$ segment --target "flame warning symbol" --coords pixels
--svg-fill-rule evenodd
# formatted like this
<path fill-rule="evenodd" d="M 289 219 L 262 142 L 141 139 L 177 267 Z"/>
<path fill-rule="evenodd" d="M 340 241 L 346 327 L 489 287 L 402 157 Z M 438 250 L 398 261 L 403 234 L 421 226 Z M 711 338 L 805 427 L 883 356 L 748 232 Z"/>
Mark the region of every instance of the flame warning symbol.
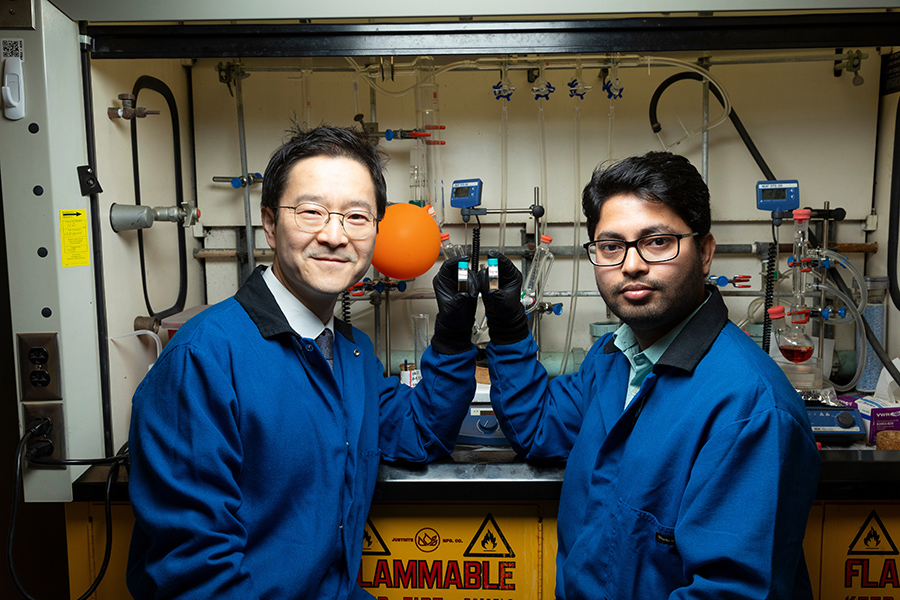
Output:
<path fill-rule="evenodd" d="M 515 553 L 509 545 L 492 514 L 488 513 L 486 517 L 470 542 L 463 556 L 468 557 L 503 558 L 511 558 L 515 557 Z"/>
<path fill-rule="evenodd" d="M 868 533 L 863 540 L 867 548 L 873 548 L 877 549 L 880 545 L 881 539 L 873 527 L 871 527 Z"/>
<path fill-rule="evenodd" d="M 490 530 L 485 533 L 480 545 L 486 550 L 492 550 L 496 549 L 497 542 L 496 538 Z"/>
<path fill-rule="evenodd" d="M 900 553 L 887 531 L 876 511 L 872 510 L 848 548 L 848 555 L 896 555 Z"/>
<path fill-rule="evenodd" d="M 362 554 L 372 556 L 390 556 L 391 554 L 381 536 L 375 527 L 371 519 L 367 519 L 363 534 L 363 541 L 362 546 L 363 550 Z"/>

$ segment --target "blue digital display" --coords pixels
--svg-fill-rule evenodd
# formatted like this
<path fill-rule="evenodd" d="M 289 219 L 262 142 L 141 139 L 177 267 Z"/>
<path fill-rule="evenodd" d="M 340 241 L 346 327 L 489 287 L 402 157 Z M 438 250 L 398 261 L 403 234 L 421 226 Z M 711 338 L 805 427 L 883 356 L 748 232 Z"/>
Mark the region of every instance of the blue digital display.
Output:
<path fill-rule="evenodd" d="M 759 210 L 776 211 L 787 211 L 799 208 L 799 184 L 797 180 L 780 180 L 776 181 L 759 181 L 757 184 L 757 206 Z"/>
<path fill-rule="evenodd" d="M 482 180 L 478 179 L 468 179 L 466 180 L 457 180 L 452 183 L 451 194 L 451 206 L 455 208 L 472 208 L 481 205 L 482 185 Z"/>

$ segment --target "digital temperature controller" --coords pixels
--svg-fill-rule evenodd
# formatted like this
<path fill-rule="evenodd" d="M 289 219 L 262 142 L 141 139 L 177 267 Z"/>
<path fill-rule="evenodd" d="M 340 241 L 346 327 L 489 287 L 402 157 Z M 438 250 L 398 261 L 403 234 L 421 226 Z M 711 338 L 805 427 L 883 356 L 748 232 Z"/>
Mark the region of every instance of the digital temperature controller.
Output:
<path fill-rule="evenodd" d="M 452 183 L 451 202 L 451 206 L 455 208 L 472 208 L 481 205 L 482 180 L 478 179 L 470 179 L 466 180 L 457 180 Z"/>
<path fill-rule="evenodd" d="M 799 208 L 799 184 L 797 180 L 780 180 L 776 181 L 759 181 L 757 184 L 757 206 L 759 210 L 776 211 L 787 211 Z"/>

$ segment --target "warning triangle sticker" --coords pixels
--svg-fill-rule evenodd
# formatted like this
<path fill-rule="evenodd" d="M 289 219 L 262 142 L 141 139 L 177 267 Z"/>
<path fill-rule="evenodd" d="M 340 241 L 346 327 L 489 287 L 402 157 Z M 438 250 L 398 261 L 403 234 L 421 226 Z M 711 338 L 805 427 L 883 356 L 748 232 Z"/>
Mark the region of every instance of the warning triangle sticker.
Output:
<path fill-rule="evenodd" d="M 848 555 L 896 555 L 900 553 L 875 510 L 872 510 L 848 549 Z"/>
<path fill-rule="evenodd" d="M 361 554 L 371 556 L 390 556 L 391 554 L 386 545 L 383 539 L 375 527 L 371 519 L 367 519 L 363 534 L 363 550 Z"/>
<path fill-rule="evenodd" d="M 489 512 L 462 556 L 466 557 L 499 558 L 514 558 L 515 554 L 509 545 L 492 515 Z"/>

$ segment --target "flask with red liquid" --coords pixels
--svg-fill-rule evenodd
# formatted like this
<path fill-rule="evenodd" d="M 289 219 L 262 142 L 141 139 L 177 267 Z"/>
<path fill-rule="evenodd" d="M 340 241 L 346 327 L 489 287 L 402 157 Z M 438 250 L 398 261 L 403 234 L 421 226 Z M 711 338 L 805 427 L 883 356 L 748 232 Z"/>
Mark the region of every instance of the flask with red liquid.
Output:
<path fill-rule="evenodd" d="M 775 336 L 776 342 L 781 353 L 787 360 L 796 363 L 804 363 L 812 357 L 814 350 L 814 344 L 811 338 L 798 323 L 805 323 L 808 319 L 808 308 L 792 306 L 791 324 L 785 323 L 785 306 L 774 306 L 767 311 L 774 324 L 778 320 L 782 321 L 782 325 L 776 325 Z"/>

